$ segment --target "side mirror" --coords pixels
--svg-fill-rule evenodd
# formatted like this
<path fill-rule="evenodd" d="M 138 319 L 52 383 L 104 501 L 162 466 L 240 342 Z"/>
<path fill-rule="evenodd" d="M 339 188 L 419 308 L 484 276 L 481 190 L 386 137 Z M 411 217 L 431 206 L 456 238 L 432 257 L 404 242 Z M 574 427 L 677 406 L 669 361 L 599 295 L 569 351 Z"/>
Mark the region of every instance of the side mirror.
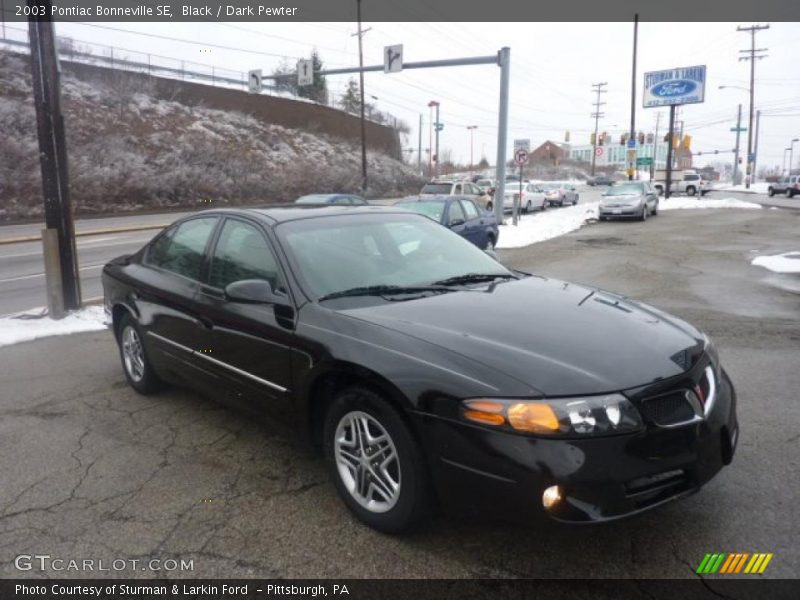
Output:
<path fill-rule="evenodd" d="M 449 226 L 450 228 L 457 226 L 462 225 L 465 223 L 465 219 L 457 218 L 450 221 Z"/>
<path fill-rule="evenodd" d="M 237 281 L 230 284 L 225 288 L 225 296 L 228 301 L 256 304 L 270 304 L 283 305 L 287 304 L 287 300 L 285 296 L 276 294 L 269 281 L 258 279 L 251 279 Z"/>

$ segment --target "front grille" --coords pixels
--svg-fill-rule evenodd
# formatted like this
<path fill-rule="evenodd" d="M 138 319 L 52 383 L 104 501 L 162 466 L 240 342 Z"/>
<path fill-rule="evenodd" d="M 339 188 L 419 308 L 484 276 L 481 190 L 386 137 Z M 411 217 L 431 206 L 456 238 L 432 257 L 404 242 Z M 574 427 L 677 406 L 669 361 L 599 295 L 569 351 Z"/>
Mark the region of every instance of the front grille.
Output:
<path fill-rule="evenodd" d="M 680 390 L 666 394 L 646 399 L 641 402 L 640 409 L 642 414 L 646 421 L 663 426 L 673 425 L 690 421 L 695 417 L 695 411 L 689 401 L 685 390 Z"/>

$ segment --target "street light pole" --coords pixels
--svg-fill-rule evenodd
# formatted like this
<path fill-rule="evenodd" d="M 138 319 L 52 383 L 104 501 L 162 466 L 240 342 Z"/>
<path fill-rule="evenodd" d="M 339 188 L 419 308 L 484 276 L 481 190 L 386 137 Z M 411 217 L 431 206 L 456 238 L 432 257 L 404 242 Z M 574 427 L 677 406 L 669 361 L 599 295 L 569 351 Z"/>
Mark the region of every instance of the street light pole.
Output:
<path fill-rule="evenodd" d="M 467 126 L 467 128 L 470 132 L 470 173 L 471 177 L 474 173 L 473 171 L 474 165 L 474 160 L 473 147 L 474 149 L 473 140 L 473 135 L 474 131 L 478 127 L 475 125 Z"/>
<path fill-rule="evenodd" d="M 750 101 L 749 114 L 748 137 L 748 147 L 747 166 L 745 184 L 747 189 L 749 189 L 752 178 L 753 140 L 754 98 L 754 86 L 755 60 L 765 58 L 767 54 L 755 54 L 765 52 L 765 48 L 755 49 L 755 35 L 758 31 L 769 28 L 769 25 L 760 26 L 754 25 L 749 27 L 737 27 L 737 31 L 743 32 L 744 31 L 750 32 L 751 36 L 751 46 L 749 50 L 739 50 L 743 53 L 749 54 L 749 56 L 738 57 L 740 61 L 750 61 L 750 84 L 749 89 Z"/>
<path fill-rule="evenodd" d="M 635 123 L 636 93 L 636 75 L 637 53 L 638 29 L 638 12 L 634 16 L 633 54 L 632 71 L 631 109 L 630 134 L 630 140 L 636 140 Z M 634 146 L 632 153 L 630 149 L 625 149 L 629 153 L 628 168 L 628 179 L 633 180 L 636 169 L 636 151 Z M 633 160 L 629 160 L 632 154 Z"/>
<path fill-rule="evenodd" d="M 788 171 L 787 175 L 792 176 L 793 152 L 794 143 L 800 141 L 800 138 L 795 138 L 791 140 L 789 158 Z"/>

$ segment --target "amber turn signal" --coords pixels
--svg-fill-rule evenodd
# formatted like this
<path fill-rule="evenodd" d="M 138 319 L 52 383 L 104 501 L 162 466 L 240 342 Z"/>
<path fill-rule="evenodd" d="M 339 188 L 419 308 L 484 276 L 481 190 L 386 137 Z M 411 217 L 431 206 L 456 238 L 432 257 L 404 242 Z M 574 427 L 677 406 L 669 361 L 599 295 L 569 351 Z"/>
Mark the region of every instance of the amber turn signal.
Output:
<path fill-rule="evenodd" d="M 549 404 L 539 403 L 525 402 L 527 403 L 518 403 L 510 406 L 507 411 L 509 424 L 516 430 L 537 433 L 552 433 L 558 431 L 560 426 L 557 416 Z"/>
<path fill-rule="evenodd" d="M 503 403 L 487 400 L 473 400 L 465 403 L 467 409 L 464 414 L 465 418 L 479 423 L 499 426 L 505 424 L 505 418 L 502 414 L 504 407 Z"/>

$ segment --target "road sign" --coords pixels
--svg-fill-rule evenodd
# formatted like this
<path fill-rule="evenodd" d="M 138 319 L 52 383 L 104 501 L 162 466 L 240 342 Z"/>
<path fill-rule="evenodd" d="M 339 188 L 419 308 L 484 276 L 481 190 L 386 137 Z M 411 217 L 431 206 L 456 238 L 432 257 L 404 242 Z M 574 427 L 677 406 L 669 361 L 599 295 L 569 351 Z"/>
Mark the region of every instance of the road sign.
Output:
<path fill-rule="evenodd" d="M 749 154 L 748 157 L 748 162 L 752 162 L 751 163 L 755 161 L 755 154 Z"/>
<path fill-rule="evenodd" d="M 297 85 L 300 87 L 313 84 L 314 77 L 313 74 L 313 64 L 311 60 L 307 59 L 300 59 L 297 63 Z"/>
<path fill-rule="evenodd" d="M 444 127 L 444 123 L 440 122 L 434 124 L 435 126 L 435 130 L 438 131 L 442 131 Z"/>
<path fill-rule="evenodd" d="M 248 88 L 249 92 L 254 93 L 260 93 L 262 89 L 262 70 L 253 70 L 249 71 L 248 78 Z"/>
<path fill-rule="evenodd" d="M 700 65 L 645 73 L 643 103 L 644 108 L 697 103 L 704 103 L 704 96 L 706 76 L 706 65 Z"/>
<path fill-rule="evenodd" d="M 628 162 L 632 163 L 636 160 L 637 156 L 637 151 L 634 149 L 628 149 L 627 152 L 627 158 Z"/>
<path fill-rule="evenodd" d="M 636 162 L 637 166 L 648 166 L 652 165 L 652 157 L 640 157 L 635 160 L 637 161 Z"/>
<path fill-rule="evenodd" d="M 530 139 L 514 139 L 514 151 L 521 150 L 525 150 L 526 152 L 530 152 Z"/>
<path fill-rule="evenodd" d="M 635 149 L 636 147 L 636 139 L 634 138 L 630 138 L 627 143 L 627 147 L 630 148 Z"/>
<path fill-rule="evenodd" d="M 384 73 L 393 73 L 402 71 L 403 65 L 403 47 L 402 43 L 397 45 L 389 46 L 384 47 Z"/>
<path fill-rule="evenodd" d="M 600 146 L 595 148 L 595 156 L 600 157 L 602 156 L 604 152 L 604 148 Z"/>
<path fill-rule="evenodd" d="M 523 165 L 527 163 L 529 156 L 528 151 L 524 149 L 517 149 L 514 153 L 514 159 L 515 163 L 519 165 Z"/>

